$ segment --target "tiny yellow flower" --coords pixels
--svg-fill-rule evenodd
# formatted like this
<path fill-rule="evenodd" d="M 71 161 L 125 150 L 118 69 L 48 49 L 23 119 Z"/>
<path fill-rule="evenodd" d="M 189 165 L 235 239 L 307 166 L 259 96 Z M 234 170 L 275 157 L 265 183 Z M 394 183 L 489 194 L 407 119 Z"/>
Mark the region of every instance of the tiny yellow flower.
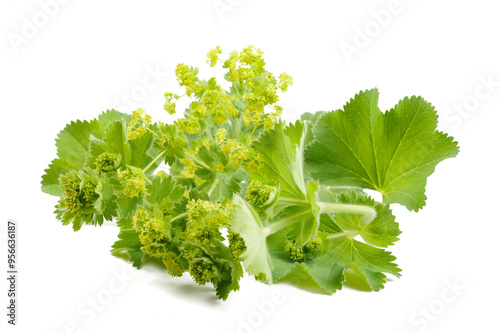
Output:
<path fill-rule="evenodd" d="M 225 135 L 227 134 L 227 130 L 223 128 L 218 128 L 216 132 L 216 143 L 219 145 L 223 143 L 225 139 Z"/>
<path fill-rule="evenodd" d="M 220 173 L 224 172 L 224 165 L 220 163 L 219 162 L 216 166 L 216 171 Z"/>
<path fill-rule="evenodd" d="M 220 47 L 218 45 L 216 48 L 209 51 L 207 55 L 207 63 L 210 64 L 211 67 L 215 66 L 215 65 L 219 59 L 218 60 L 218 55 L 222 53 L 222 51 Z"/>

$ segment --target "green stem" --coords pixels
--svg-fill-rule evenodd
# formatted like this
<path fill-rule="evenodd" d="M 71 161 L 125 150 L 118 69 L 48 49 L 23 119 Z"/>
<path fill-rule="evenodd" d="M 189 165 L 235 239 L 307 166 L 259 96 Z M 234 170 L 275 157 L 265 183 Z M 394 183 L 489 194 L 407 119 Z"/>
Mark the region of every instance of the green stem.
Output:
<path fill-rule="evenodd" d="M 281 202 L 294 204 L 299 205 L 303 205 L 307 206 L 311 204 L 310 203 L 309 201 L 297 199 L 284 197 L 280 197 L 279 200 Z"/>
<path fill-rule="evenodd" d="M 150 127 L 145 126 L 144 128 L 148 131 L 154 135 L 158 138 L 162 138 L 160 136 L 150 129 L 148 128 Z"/>
<path fill-rule="evenodd" d="M 186 156 L 192 160 L 194 162 L 206 169 L 210 171 L 215 172 L 212 168 L 192 154 L 186 153 L 185 156 Z"/>
<path fill-rule="evenodd" d="M 320 209 L 320 213 L 337 213 L 358 214 L 363 215 L 361 222 L 362 226 L 367 226 L 376 218 L 377 214 L 376 210 L 373 207 L 357 205 L 349 204 L 327 203 L 321 202 L 316 203 Z"/>
<path fill-rule="evenodd" d="M 233 138 L 237 138 L 241 130 L 241 123 L 242 119 L 240 118 L 238 118 L 236 122 L 236 125 L 234 134 Z"/>
<path fill-rule="evenodd" d="M 181 214 L 180 214 L 171 219 L 170 222 L 171 222 L 184 217 L 188 215 L 188 213 L 186 212 Z"/>
<path fill-rule="evenodd" d="M 353 238 L 359 234 L 359 231 L 357 230 L 350 230 L 352 231 L 347 231 L 340 233 L 333 234 L 329 234 L 327 237 L 328 240 L 331 240 L 344 237 L 349 237 Z"/>
<path fill-rule="evenodd" d="M 210 197 L 213 191 L 214 191 L 220 180 L 219 179 L 215 179 L 215 180 L 211 186 L 208 192 L 208 196 Z"/>
<path fill-rule="evenodd" d="M 309 217 L 310 217 L 312 213 L 310 210 L 307 210 L 301 213 L 287 218 L 281 219 L 272 223 L 264 228 L 264 233 L 266 237 L 277 232 L 290 225 L 297 222 L 304 220 L 304 218 Z"/>
<path fill-rule="evenodd" d="M 255 131 L 259 126 L 263 124 L 264 123 L 259 123 L 259 124 L 255 126 L 255 124 L 250 136 L 254 136 L 253 135 Z"/>
<path fill-rule="evenodd" d="M 162 152 L 156 156 L 154 160 L 153 160 L 142 170 L 144 173 L 152 166 L 157 162 L 159 158 L 160 158 L 164 155 L 166 151 L 164 151 Z"/>
<path fill-rule="evenodd" d="M 154 208 L 153 204 L 152 204 L 145 200 L 143 204 L 145 206 L 143 207 L 149 210 L 153 210 Z"/>

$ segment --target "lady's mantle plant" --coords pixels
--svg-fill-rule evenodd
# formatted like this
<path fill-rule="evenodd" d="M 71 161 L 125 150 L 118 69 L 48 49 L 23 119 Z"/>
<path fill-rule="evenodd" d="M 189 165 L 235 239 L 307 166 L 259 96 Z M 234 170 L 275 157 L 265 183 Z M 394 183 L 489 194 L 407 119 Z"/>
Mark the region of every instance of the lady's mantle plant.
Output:
<path fill-rule="evenodd" d="M 243 270 L 265 283 L 288 281 L 329 294 L 341 288 L 347 276 L 353 276 L 376 292 L 384 287 L 387 273 L 400 277 L 400 271 L 392 254 L 385 249 L 397 242 L 400 231 L 389 206 L 396 203 L 416 212 L 426 204 L 425 187 L 427 179 L 440 161 L 457 155 L 458 147 L 451 137 L 436 130 L 438 117 L 432 105 L 420 97 L 403 98 L 390 111 L 382 112 L 378 107 L 378 90 L 359 91 L 341 110 L 303 114 L 295 123 L 285 123 L 280 117 L 279 93 L 284 92 L 292 85 L 292 77 L 284 73 L 277 76 L 267 71 L 261 50 L 252 47 L 230 53 L 226 60 L 220 61 L 221 48 L 217 47 L 207 54 L 210 66 L 222 65 L 227 83 L 223 86 L 214 77 L 204 81 L 198 75 L 198 68 L 179 63 L 176 69 L 176 77 L 185 94 L 166 93 L 164 109 L 171 114 L 176 113 L 176 102 L 181 97 L 191 101 L 183 117 L 170 124 L 155 121 L 141 108 L 129 115 L 110 109 L 91 121 L 73 121 L 61 131 L 56 140 L 58 158 L 54 159 L 43 176 L 42 191 L 60 198 L 55 211 L 57 218 L 79 231 L 83 224 L 101 225 L 104 220 L 115 220 L 121 232 L 111 251 L 114 255 L 126 254 L 135 267 L 140 268 L 147 259 L 160 260 L 172 276 L 181 276 L 187 271 L 198 284 L 212 283 L 219 298 L 226 299 L 230 291 L 238 289 Z M 377 202 L 365 193 L 364 188 L 382 193 L 383 202 Z M 169 166 L 168 172 L 158 169 L 163 163 Z"/>

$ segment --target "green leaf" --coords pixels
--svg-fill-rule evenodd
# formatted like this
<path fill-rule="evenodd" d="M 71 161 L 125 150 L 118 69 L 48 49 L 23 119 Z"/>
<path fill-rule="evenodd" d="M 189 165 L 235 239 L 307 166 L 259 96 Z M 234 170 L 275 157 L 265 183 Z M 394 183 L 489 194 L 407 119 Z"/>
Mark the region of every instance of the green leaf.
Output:
<path fill-rule="evenodd" d="M 217 243 L 215 247 L 216 250 L 214 254 L 212 254 L 212 258 L 223 267 L 221 276 L 215 283 L 213 282 L 216 289 L 216 295 L 221 299 L 225 300 L 228 296 L 231 291 L 235 291 L 239 290 L 239 280 L 243 275 L 243 269 L 240 262 L 236 261 L 233 257 L 231 252 L 228 247 L 221 243 Z M 214 245 L 211 246 L 214 248 Z"/>
<path fill-rule="evenodd" d="M 303 172 L 303 156 L 306 125 L 298 121 L 294 124 L 291 124 L 287 126 L 282 122 L 276 124 L 274 129 L 265 132 L 259 137 L 259 141 L 254 144 L 254 149 L 263 156 L 263 168 L 260 173 L 254 174 L 249 173 L 249 178 L 258 180 L 266 184 L 279 183 L 281 190 L 280 195 L 294 199 L 306 200 L 306 190 Z"/>
<path fill-rule="evenodd" d="M 198 241 L 192 240 L 187 240 L 183 242 L 182 247 L 183 253 L 189 258 L 190 266 L 190 270 L 193 269 L 193 263 L 204 263 L 211 268 L 203 267 L 210 276 L 210 281 L 215 287 L 217 296 L 221 299 L 226 300 L 230 292 L 239 290 L 239 280 L 243 275 L 243 269 L 239 261 L 235 261 L 229 248 L 222 243 L 221 239 L 213 240 L 209 244 L 204 244 Z M 193 275 L 193 271 L 189 271 Z"/>
<path fill-rule="evenodd" d="M 386 278 L 385 272 L 399 277 L 400 270 L 394 262 L 395 258 L 391 253 L 379 248 L 354 240 L 352 236 L 344 235 L 342 230 L 328 214 L 320 214 L 320 230 L 318 235 L 322 242 L 322 249 L 319 255 L 308 258 L 303 262 L 293 262 L 284 251 L 285 242 L 288 238 L 286 230 L 269 236 L 267 240 L 268 250 L 273 269 L 272 274 L 274 282 L 285 282 L 294 284 L 298 287 L 319 293 L 330 294 L 342 288 L 347 276 L 351 277 L 348 282 L 352 283 L 354 275 L 360 281 L 365 281 L 371 290 L 377 291 L 383 288 Z M 328 239 L 328 235 L 339 235 L 332 239 Z"/>
<path fill-rule="evenodd" d="M 324 185 L 351 186 L 375 190 L 382 194 L 385 203 L 399 203 L 416 212 L 425 205 L 426 197 L 424 193 L 427 179 L 440 161 L 457 155 L 458 151 L 457 143 L 445 134 L 436 130 L 438 118 L 433 106 L 420 97 L 405 98 L 389 111 L 383 114 L 378 107 L 378 91 L 374 89 L 358 93 L 343 109 L 327 113 L 316 124 L 313 130 L 315 140 L 308 148 L 305 154 L 307 170 L 313 178 L 319 180 Z"/>
<path fill-rule="evenodd" d="M 393 244 L 399 239 L 398 236 L 401 232 L 389 205 L 378 203 L 366 195 L 360 194 L 352 191 L 347 193 L 341 194 L 336 197 L 335 202 L 338 203 L 355 204 L 356 205 L 374 207 L 377 213 L 375 219 L 369 224 L 365 226 L 362 222 L 362 215 L 357 214 L 339 213 L 334 214 L 334 220 L 336 224 L 345 231 L 357 231 L 364 241 L 372 245 L 380 247 L 386 247 Z"/>
<path fill-rule="evenodd" d="M 119 240 L 115 242 L 112 246 L 111 253 L 115 256 L 120 256 L 120 254 L 125 253 L 127 254 L 129 259 L 133 264 L 134 267 L 141 268 L 144 262 L 146 256 L 141 250 L 142 245 L 140 241 L 137 232 L 133 228 L 131 219 L 122 219 L 118 221 L 118 226 L 120 227 L 120 231 L 118 235 Z"/>
<path fill-rule="evenodd" d="M 393 261 L 396 259 L 391 253 L 382 249 L 371 246 L 347 237 L 343 237 L 332 240 L 324 254 L 316 259 L 305 263 L 311 274 L 320 286 L 332 293 L 342 288 L 342 284 L 345 279 L 344 270 L 354 265 L 365 275 L 372 289 L 376 291 L 382 289 L 387 277 L 384 273 L 389 273 L 400 278 L 400 270 Z"/>
<path fill-rule="evenodd" d="M 114 187 L 111 185 L 110 180 L 106 174 L 99 175 L 95 170 L 85 168 L 78 171 L 73 170 L 61 176 L 61 181 L 66 187 L 70 188 L 67 192 L 63 193 L 56 208 L 57 218 L 62 221 L 64 225 L 73 224 L 73 228 L 76 232 L 81 228 L 83 224 L 102 225 L 104 219 L 111 221 L 117 214 L 117 207 L 115 200 Z M 68 183 L 73 185 L 68 187 Z"/>
<path fill-rule="evenodd" d="M 335 222 L 329 214 L 321 214 L 320 217 L 320 224 L 319 231 L 328 234 L 335 234 L 343 232 L 343 231 Z"/>
<path fill-rule="evenodd" d="M 161 208 L 172 208 L 173 204 L 183 199 L 183 195 L 186 190 L 185 187 L 179 185 L 173 180 L 172 176 L 168 176 L 162 177 L 157 176 L 153 178 L 151 185 L 150 183 L 147 188 L 148 193 L 150 193 L 146 200 L 152 205 L 156 205 Z"/>
<path fill-rule="evenodd" d="M 178 130 L 177 126 L 173 125 L 165 124 L 154 124 L 150 126 L 150 129 L 156 133 L 158 137 L 156 139 L 154 143 L 152 156 L 155 156 L 161 154 L 163 154 L 159 162 L 163 160 L 168 164 L 172 166 L 175 161 L 177 157 L 179 159 L 184 158 L 186 148 L 188 144 L 183 134 Z"/>
<path fill-rule="evenodd" d="M 268 253 L 265 227 L 258 214 L 252 206 L 240 197 L 236 195 L 233 199 L 234 209 L 230 226 L 231 231 L 240 235 L 243 239 L 247 248 L 245 252 L 240 257 L 247 273 L 254 275 L 264 282 L 268 283 L 272 283 L 272 266 L 269 251 Z"/>
<path fill-rule="evenodd" d="M 63 192 L 59 187 L 59 176 L 72 170 L 78 170 L 83 168 L 86 159 L 89 155 L 89 147 L 90 137 L 101 138 L 104 136 L 105 129 L 112 121 L 129 116 L 114 110 L 108 110 L 100 115 L 98 118 L 90 121 L 82 121 L 78 120 L 67 125 L 58 135 L 56 141 L 57 153 L 58 157 L 52 161 L 42 178 L 42 191 L 49 194 L 57 196 L 62 196 Z"/>
<path fill-rule="evenodd" d="M 344 194 L 351 192 L 355 192 L 357 194 L 366 196 L 366 194 L 362 189 L 353 187 L 344 187 L 326 186 L 320 185 L 318 192 L 318 197 L 319 201 L 326 202 L 336 202 L 339 195 Z"/>
<path fill-rule="evenodd" d="M 147 132 L 142 135 L 141 136 L 131 140 L 128 139 L 126 133 L 126 122 L 124 119 L 120 119 L 111 123 L 106 129 L 104 137 L 101 139 L 95 137 L 90 140 L 90 155 L 85 162 L 87 166 L 95 168 L 95 161 L 103 152 L 111 153 L 120 156 L 120 161 L 124 164 L 143 169 L 151 163 L 153 158 L 147 154 L 153 143 L 154 139 L 153 134 Z M 149 173 L 153 172 L 155 168 L 149 168 Z"/>
<path fill-rule="evenodd" d="M 286 231 L 282 231 L 271 235 L 267 238 L 266 242 L 266 246 L 270 262 L 272 269 L 272 281 L 275 282 L 279 281 L 282 277 L 290 273 L 290 271 L 296 263 L 290 260 L 289 256 L 284 252 L 285 244 L 287 240 L 287 235 Z"/>
<path fill-rule="evenodd" d="M 94 204 L 94 208 L 96 212 L 102 215 L 106 220 L 110 221 L 117 216 L 117 205 L 115 201 L 116 197 L 114 193 L 114 188 L 111 183 L 107 176 L 100 177 L 95 191 L 99 196 L 99 197 Z"/>
<path fill-rule="evenodd" d="M 312 130 L 317 121 L 327 112 L 325 111 L 318 111 L 314 113 L 312 113 L 306 112 L 302 114 L 300 118 L 303 122 L 308 124 L 307 129 L 305 140 L 305 145 L 303 146 L 307 147 L 314 139 L 314 135 Z"/>
<path fill-rule="evenodd" d="M 277 277 L 275 281 L 278 283 L 289 283 L 300 288 L 314 293 L 327 294 L 331 294 L 331 292 L 318 283 L 308 268 L 304 263 L 296 263 L 291 264 L 291 267 L 288 262 L 288 269 L 284 273 L 280 274 L 276 274 L 279 278 Z"/>
<path fill-rule="evenodd" d="M 319 208 L 316 203 L 317 201 L 317 192 L 319 184 L 316 182 L 310 181 L 307 185 L 307 195 L 308 203 L 301 205 L 290 205 L 286 207 L 273 217 L 270 229 L 272 225 L 278 223 L 283 223 L 284 220 L 288 221 L 289 226 L 285 227 L 287 236 L 287 240 L 293 240 L 296 245 L 301 246 L 305 245 L 310 240 L 316 238 L 320 222 L 320 217 Z"/>
<path fill-rule="evenodd" d="M 307 112 L 303 113 L 300 117 L 301 121 L 305 122 L 309 122 L 311 124 L 311 128 L 325 113 L 328 113 L 325 111 L 318 111 L 313 113 Z"/>
<path fill-rule="evenodd" d="M 125 195 L 125 186 L 115 177 L 111 178 L 111 182 L 114 187 L 117 198 L 115 200 L 118 206 L 118 216 L 121 218 L 130 218 L 136 211 L 139 206 L 143 203 L 144 199 L 143 195 L 131 197 Z M 127 170 L 130 170 L 133 174 L 138 176 L 142 176 L 142 178 L 147 178 L 144 174 L 141 169 L 131 166 L 127 166 Z"/>
<path fill-rule="evenodd" d="M 206 191 L 209 195 L 210 201 L 225 201 L 232 198 L 235 193 L 241 193 L 241 184 L 245 177 L 243 170 L 228 166 L 227 155 L 222 152 L 216 145 L 212 145 L 208 148 L 202 145 L 198 150 L 197 157 L 207 165 L 211 169 L 203 168 L 197 169 L 195 173 L 199 178 L 205 181 L 205 182 L 196 188 L 200 191 Z M 226 166 L 223 172 L 218 172 L 214 171 L 219 163 Z"/>
<path fill-rule="evenodd" d="M 291 261 L 289 256 L 284 251 L 285 244 L 289 238 L 287 229 L 282 231 L 271 235 L 267 239 L 267 244 L 273 268 L 272 275 L 274 282 L 288 282 L 296 285 L 301 288 L 305 288 L 316 292 L 325 293 L 330 293 L 320 286 L 312 276 L 303 262 L 301 263 Z M 320 231 L 319 236 L 321 239 L 325 239 L 327 233 L 332 234 L 343 232 L 335 223 L 328 214 L 320 214 Z"/>
<path fill-rule="evenodd" d="M 116 200 L 119 209 L 118 210 L 118 216 L 122 218 L 128 218 L 132 216 L 136 211 L 139 205 L 143 203 L 143 199 L 139 197 L 134 197 L 132 198 L 121 195 L 119 195 Z"/>

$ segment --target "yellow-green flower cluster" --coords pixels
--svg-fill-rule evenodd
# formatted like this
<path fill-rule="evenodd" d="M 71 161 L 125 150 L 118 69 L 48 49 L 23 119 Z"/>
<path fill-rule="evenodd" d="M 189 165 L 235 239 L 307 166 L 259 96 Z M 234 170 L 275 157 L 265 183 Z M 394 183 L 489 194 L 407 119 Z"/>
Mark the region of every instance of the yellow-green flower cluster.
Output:
<path fill-rule="evenodd" d="M 219 128 L 216 133 L 215 140 L 216 144 L 220 146 L 222 151 L 228 155 L 228 161 L 231 166 L 235 168 L 239 168 L 245 163 L 251 173 L 257 173 L 261 170 L 262 166 L 262 156 L 256 153 L 251 146 L 251 141 L 247 144 L 241 143 L 234 139 L 226 139 L 225 136 L 227 132 L 224 128 Z"/>
<path fill-rule="evenodd" d="M 225 169 L 225 167 L 222 163 L 218 162 L 220 163 L 217 163 L 215 170 L 216 172 L 223 173 Z"/>
<path fill-rule="evenodd" d="M 216 132 L 216 136 L 215 140 L 217 145 L 221 145 L 225 140 L 225 137 L 227 133 L 227 130 L 223 128 L 218 128 Z"/>
<path fill-rule="evenodd" d="M 175 123 L 178 128 L 182 131 L 188 134 L 195 134 L 201 131 L 201 127 L 198 120 L 198 119 L 194 117 L 191 117 L 187 119 L 182 118 L 178 119 Z"/>
<path fill-rule="evenodd" d="M 229 164 L 235 168 L 241 168 L 242 164 L 255 155 L 255 153 L 252 148 L 247 145 L 242 144 L 237 141 L 233 139 L 225 140 L 223 144 L 220 145 L 222 152 L 228 153 L 229 159 Z"/>
<path fill-rule="evenodd" d="M 82 204 L 79 199 L 80 183 L 77 179 L 67 178 L 67 176 L 62 176 L 60 182 L 60 186 L 64 192 L 63 198 L 61 202 L 64 207 L 70 212 L 74 212 L 78 211 Z"/>
<path fill-rule="evenodd" d="M 196 118 L 200 118 L 204 117 L 207 113 L 207 105 L 205 104 L 201 104 L 201 103 L 197 101 L 193 101 L 190 105 L 190 114 L 191 116 Z"/>
<path fill-rule="evenodd" d="M 184 178 L 194 178 L 195 176 L 195 172 L 197 168 L 197 164 L 190 159 L 186 158 L 179 161 L 184 165 L 183 171 L 182 169 L 181 174 Z"/>
<path fill-rule="evenodd" d="M 184 178 L 192 179 L 197 186 L 206 181 L 196 175 L 197 170 L 204 168 L 214 173 L 230 172 L 243 167 L 250 173 L 259 173 L 263 166 L 262 156 L 254 151 L 252 144 L 262 131 L 271 130 L 279 119 L 283 108 L 278 104 L 279 92 L 287 90 L 293 82 L 292 77 L 285 73 L 276 76 L 266 70 L 262 50 L 250 46 L 240 51 L 231 52 L 225 61 L 221 61 L 227 71 L 224 77 L 231 85 L 229 90 L 224 89 L 214 77 L 204 81 L 198 78 L 199 69 L 180 63 L 176 69 L 176 76 L 179 83 L 191 100 L 183 118 L 176 120 L 175 125 L 180 131 L 188 134 L 189 147 L 186 154 L 179 159 L 181 166 L 179 173 Z M 219 160 L 209 166 L 198 158 L 198 149 L 203 145 L 209 149 L 215 143 L 227 157 Z M 211 67 L 219 63 L 222 52 L 220 46 L 208 51 L 207 61 Z M 165 110 L 170 113 L 176 112 L 173 100 L 180 97 L 172 93 L 166 93 Z"/>
<path fill-rule="evenodd" d="M 67 181 L 60 185 L 64 192 L 64 197 L 62 200 L 62 204 L 67 210 L 71 212 L 75 212 L 79 210 L 82 205 L 81 201 L 80 201 L 78 196 L 79 192 L 79 183 L 73 180 Z"/>
<path fill-rule="evenodd" d="M 241 255 L 245 252 L 247 248 L 245 243 L 243 239 L 239 234 L 229 231 L 228 233 L 228 237 L 229 247 L 234 258 L 239 260 Z"/>
<path fill-rule="evenodd" d="M 123 194 L 127 197 L 133 198 L 134 197 L 144 197 L 150 195 L 147 191 L 146 186 L 147 179 L 140 169 L 134 168 L 129 166 L 124 170 L 117 170 L 117 176 L 120 181 L 124 187 L 123 190 Z"/>
<path fill-rule="evenodd" d="M 279 87 L 282 92 L 285 92 L 289 89 L 287 88 L 293 84 L 293 78 L 289 75 L 287 73 L 283 73 L 279 75 Z"/>
<path fill-rule="evenodd" d="M 109 172 L 114 171 L 118 168 L 120 163 L 119 158 L 117 155 L 112 153 L 104 152 L 97 157 L 95 162 L 96 168 L 98 172 Z"/>
<path fill-rule="evenodd" d="M 207 258 L 207 256 L 202 250 L 198 248 L 194 248 L 184 253 L 185 258 L 189 261 L 189 272 L 192 277 L 196 283 L 200 285 L 204 285 L 209 282 L 217 276 L 217 269 L 215 263 L 211 259 Z"/>
<path fill-rule="evenodd" d="M 168 250 L 167 245 L 171 242 L 170 229 L 170 225 L 161 212 L 157 211 L 154 214 L 143 209 L 138 209 L 133 218 L 133 226 L 137 233 L 138 233 L 141 244 L 141 251 L 151 256 L 162 260 L 169 273 L 174 276 L 181 276 L 184 270 L 177 260 L 178 256 L 173 252 Z"/>
<path fill-rule="evenodd" d="M 151 255 L 156 256 L 160 252 L 166 252 L 164 251 L 157 251 L 163 247 L 159 246 L 154 247 L 152 243 L 159 242 L 168 242 L 170 237 L 169 230 L 169 225 L 162 220 L 159 216 L 152 216 L 144 209 L 138 209 L 133 218 L 133 225 L 139 236 L 141 242 L 143 251 Z"/>
<path fill-rule="evenodd" d="M 144 109 L 140 108 L 132 112 L 132 118 L 127 127 L 127 135 L 129 139 L 134 139 L 141 136 L 146 133 L 146 127 L 151 123 L 152 119 L 150 115 L 146 114 Z"/>
<path fill-rule="evenodd" d="M 228 225 L 230 221 L 231 211 L 230 209 L 217 202 L 212 202 L 199 199 L 197 200 L 191 199 L 188 203 L 186 207 L 188 214 L 187 228 L 185 234 L 186 239 L 195 239 L 201 242 L 209 241 L 219 234 L 221 228 Z"/>
<path fill-rule="evenodd" d="M 246 164 L 246 168 L 251 174 L 255 174 L 259 173 L 262 169 L 263 168 L 263 164 L 262 155 L 256 153 L 254 158 L 247 161 Z"/>
<path fill-rule="evenodd" d="M 61 207 L 72 213 L 76 213 L 81 209 L 91 207 L 100 196 L 96 193 L 96 185 L 89 181 L 84 181 L 75 173 L 68 173 L 60 177 L 60 187 L 65 192 L 60 202 Z"/>
<path fill-rule="evenodd" d="M 285 244 L 284 251 L 284 252 L 288 254 L 289 258 L 294 262 L 301 262 L 305 261 L 306 257 L 306 255 L 303 250 L 302 246 L 297 246 L 293 241 L 289 241 Z"/>
<path fill-rule="evenodd" d="M 304 251 L 309 254 L 314 254 L 318 253 L 321 249 L 322 247 L 322 243 L 320 239 L 318 238 L 312 238 L 314 239 L 310 239 L 304 246 Z"/>
<path fill-rule="evenodd" d="M 230 82 L 237 82 L 245 85 L 250 88 L 252 87 L 252 80 L 256 78 L 262 71 L 265 64 L 262 51 L 252 46 L 249 46 L 240 52 L 236 51 L 231 52 L 229 57 L 224 64 L 224 67 L 229 69 L 228 77 Z"/>
<path fill-rule="evenodd" d="M 251 180 L 248 185 L 245 196 L 245 200 L 252 205 L 257 212 L 262 216 L 265 214 L 265 206 L 268 204 L 275 189 L 273 186 L 263 184 L 263 183 L 257 180 Z"/>
<path fill-rule="evenodd" d="M 291 76 L 284 73 L 280 74 L 278 82 L 272 73 L 265 70 L 265 62 L 263 58 L 263 52 L 251 46 L 240 52 L 235 51 L 231 53 L 229 59 L 225 62 L 224 67 L 229 69 L 227 76 L 229 81 L 240 84 L 246 88 L 246 92 L 241 96 L 241 100 L 245 103 L 244 111 L 242 119 L 247 127 L 251 124 L 255 127 L 263 125 L 265 129 L 272 129 L 277 117 L 281 115 L 282 107 L 276 104 L 279 100 L 277 90 L 286 91 L 293 81 Z M 265 107 L 268 106 L 275 111 L 269 114 L 265 114 Z"/>
<path fill-rule="evenodd" d="M 267 130 L 272 129 L 276 120 L 280 116 L 282 108 L 276 104 L 279 99 L 278 90 L 286 91 L 293 81 L 291 76 L 284 73 L 280 74 L 278 79 L 264 68 L 265 64 L 262 51 L 251 46 L 240 52 L 236 51 L 230 53 L 229 57 L 224 63 L 223 67 L 228 69 L 225 78 L 233 84 L 231 91 L 227 91 L 218 84 L 215 78 L 205 81 L 201 80 L 197 77 L 198 69 L 180 63 L 176 69 L 176 76 L 180 85 L 186 89 L 186 94 L 190 97 L 194 96 L 196 100 L 191 103 L 184 119 L 179 119 L 176 123 L 181 130 L 188 134 L 195 134 L 200 132 L 204 121 L 211 119 L 217 126 L 230 119 L 241 116 L 246 126 L 252 125 L 255 129 L 260 126 Z M 213 67 L 219 60 L 219 55 L 223 52 L 218 46 L 207 54 L 207 62 Z M 175 104 L 171 99 L 179 97 L 171 93 L 166 93 L 165 110 L 170 113 L 175 113 Z M 265 112 L 267 105 L 273 110 L 270 114 Z"/>
<path fill-rule="evenodd" d="M 186 88 L 186 94 L 190 97 L 193 93 L 196 93 L 199 86 L 197 83 L 199 81 L 197 77 L 198 69 L 188 66 L 184 64 L 178 64 L 175 73 L 178 81 L 180 85 Z"/>
<path fill-rule="evenodd" d="M 244 112 L 242 118 L 246 126 L 252 124 L 256 128 L 262 125 L 265 130 L 269 130 L 273 129 L 277 119 L 281 115 L 282 107 L 277 105 L 274 106 L 275 112 L 266 114 L 263 111 L 263 109 L 252 113 L 252 112 L 247 109 Z"/>
<path fill-rule="evenodd" d="M 207 57 L 207 62 L 211 67 L 215 66 L 215 65 L 219 59 L 219 54 L 223 53 L 222 52 L 221 48 L 219 46 L 215 46 L 217 47 L 213 49 L 208 52 Z"/>
<path fill-rule="evenodd" d="M 175 109 L 176 107 L 176 103 L 172 102 L 173 99 L 178 99 L 178 96 L 170 92 L 167 92 L 164 94 L 165 98 L 164 110 L 168 112 L 168 113 L 172 115 L 173 114 L 177 111 Z"/>
<path fill-rule="evenodd" d="M 318 238 L 313 238 L 308 241 L 304 246 L 299 246 L 293 241 L 288 241 L 285 243 L 284 252 L 287 253 L 290 259 L 295 262 L 300 262 L 313 258 L 318 255 L 321 250 L 322 246 L 322 241 Z"/>
<path fill-rule="evenodd" d="M 199 101 L 200 105 L 205 107 L 208 111 L 208 114 L 217 126 L 221 124 L 228 119 L 230 114 L 233 117 L 237 115 L 239 111 L 232 105 L 231 99 L 227 92 L 218 85 L 214 83 L 214 85 L 209 85 L 204 91 Z M 193 113 L 191 116 L 195 116 Z"/>

